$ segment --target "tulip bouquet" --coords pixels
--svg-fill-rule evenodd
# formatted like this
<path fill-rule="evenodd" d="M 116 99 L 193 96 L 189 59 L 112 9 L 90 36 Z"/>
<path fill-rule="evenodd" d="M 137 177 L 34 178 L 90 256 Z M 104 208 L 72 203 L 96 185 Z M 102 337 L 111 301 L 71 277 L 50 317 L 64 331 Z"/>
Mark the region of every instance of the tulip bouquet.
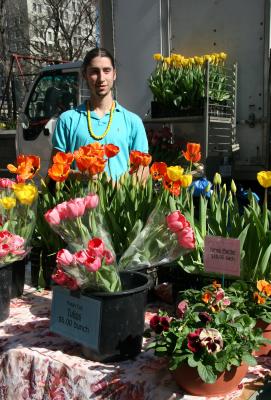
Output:
<path fill-rule="evenodd" d="M 55 282 L 71 289 L 79 289 L 85 291 L 107 291 L 112 292 L 121 290 L 121 284 L 116 264 L 116 258 L 109 233 L 104 225 L 104 221 L 101 214 L 98 210 L 99 198 L 97 194 L 91 193 L 84 197 L 72 199 L 59 204 L 45 213 L 45 219 L 53 230 L 60 235 L 67 245 L 68 249 L 62 249 L 57 254 L 57 272 L 51 277 Z"/>
<path fill-rule="evenodd" d="M 24 258 L 28 252 L 27 248 L 25 244 L 25 239 L 18 235 L 12 233 L 7 230 L 0 230 L 0 267 L 14 262 L 20 260 Z"/>
<path fill-rule="evenodd" d="M 121 269 L 136 269 L 157 266 L 174 261 L 195 248 L 196 244 L 193 227 L 193 211 L 191 208 L 191 193 L 189 193 L 188 188 L 192 183 L 194 170 L 192 171 L 193 166 L 198 167 L 201 156 L 200 149 L 200 145 L 195 143 L 188 143 L 185 151 L 183 151 L 183 156 L 188 164 L 186 169 L 178 165 L 169 166 L 163 162 L 154 162 L 150 168 L 151 179 L 156 183 L 155 190 L 156 203 L 154 208 L 148 218 L 143 230 L 138 234 L 122 256 L 119 263 Z"/>
<path fill-rule="evenodd" d="M 162 208 L 156 208 L 151 214 L 144 228 L 127 249 L 122 256 L 119 262 L 120 269 L 140 269 L 167 264 L 177 259 L 182 255 L 194 249 L 195 245 L 195 239 L 193 230 L 190 224 L 183 214 L 179 211 L 175 211 L 167 215 Z"/>
<path fill-rule="evenodd" d="M 121 290 L 121 283 L 115 263 L 115 256 L 110 250 L 106 248 L 105 244 L 102 239 L 95 237 L 87 242 L 87 247 L 72 254 L 69 250 L 65 249 L 60 250 L 57 254 L 57 271 L 52 275 L 52 279 L 58 284 L 73 290 L 79 289 L 85 292 L 101 291 L 112 292 L 116 292 Z"/>
<path fill-rule="evenodd" d="M 222 372 L 227 371 L 242 364 L 257 365 L 253 353 L 260 345 L 266 341 L 261 334 L 261 330 L 255 327 L 256 321 L 233 306 L 223 290 L 219 287 L 215 286 L 203 292 L 182 292 L 183 300 L 178 304 L 176 315 L 172 317 L 161 311 L 150 320 L 150 328 L 144 333 L 148 337 L 154 337 L 148 347 L 154 349 L 156 355 L 168 357 L 170 370 L 174 371 L 185 364 L 192 368 L 196 368 L 199 376 L 203 382 L 214 383 Z M 197 303 L 194 294 L 202 296 Z"/>
<path fill-rule="evenodd" d="M 0 179 L 0 230 L 3 235 L 1 245 L 3 257 L 2 262 L 9 260 L 15 261 L 23 258 L 29 250 L 29 244 L 35 227 L 38 190 L 34 184 L 27 184 L 22 182 L 18 183 L 14 181 L 4 178 Z M 14 246 L 10 244 L 14 241 Z"/>
<path fill-rule="evenodd" d="M 99 198 L 97 194 L 91 193 L 84 197 L 72 199 L 58 204 L 54 208 L 47 211 L 44 216 L 47 222 L 55 232 L 59 234 L 66 243 L 68 243 L 69 247 L 76 250 L 86 247 L 88 242 L 92 237 L 97 235 L 101 236 L 106 243 L 107 247 L 113 252 L 113 248 L 109 234 L 105 228 L 102 216 L 98 210 Z"/>

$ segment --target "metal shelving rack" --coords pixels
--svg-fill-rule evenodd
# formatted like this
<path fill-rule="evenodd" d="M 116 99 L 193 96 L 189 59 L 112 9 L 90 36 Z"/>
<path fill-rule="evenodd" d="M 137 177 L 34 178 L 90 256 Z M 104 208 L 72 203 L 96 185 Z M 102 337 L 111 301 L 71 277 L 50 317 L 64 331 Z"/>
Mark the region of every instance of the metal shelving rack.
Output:
<path fill-rule="evenodd" d="M 198 115 L 167 118 L 151 118 L 151 116 L 146 116 L 143 123 L 150 124 L 158 124 L 169 125 L 173 133 L 176 125 L 181 125 L 185 123 L 194 124 L 202 123 L 202 133 L 198 140 L 201 144 L 202 148 L 202 161 L 206 162 L 207 158 L 220 156 L 222 158 L 227 157 L 231 157 L 233 153 L 239 150 L 239 145 L 236 136 L 236 109 L 237 87 L 237 64 L 234 64 L 230 67 L 222 66 L 216 67 L 206 62 L 205 85 L 205 91 L 204 106 L 201 114 Z M 223 102 L 218 99 L 224 97 Z"/>

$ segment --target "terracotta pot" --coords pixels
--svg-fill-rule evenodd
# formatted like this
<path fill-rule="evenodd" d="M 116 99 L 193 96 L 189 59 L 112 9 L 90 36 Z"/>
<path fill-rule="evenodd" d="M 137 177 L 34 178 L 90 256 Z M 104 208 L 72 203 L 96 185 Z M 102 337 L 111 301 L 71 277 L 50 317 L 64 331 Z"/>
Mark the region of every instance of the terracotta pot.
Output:
<path fill-rule="evenodd" d="M 265 322 L 261 320 L 258 320 L 255 327 L 260 328 L 263 330 L 263 336 L 267 339 L 271 340 L 271 324 Z M 255 353 L 256 356 L 271 356 L 271 344 L 267 343 L 265 344 L 263 344 Z"/>
<path fill-rule="evenodd" d="M 245 376 L 248 369 L 248 365 L 242 365 L 238 367 L 232 367 L 231 371 L 226 371 L 220 374 L 216 382 L 212 384 L 206 383 L 202 381 L 198 374 L 197 369 L 188 366 L 187 363 L 183 363 L 175 370 L 171 372 L 177 384 L 188 393 L 199 396 L 211 396 L 224 395 L 236 389 L 238 385 Z"/>

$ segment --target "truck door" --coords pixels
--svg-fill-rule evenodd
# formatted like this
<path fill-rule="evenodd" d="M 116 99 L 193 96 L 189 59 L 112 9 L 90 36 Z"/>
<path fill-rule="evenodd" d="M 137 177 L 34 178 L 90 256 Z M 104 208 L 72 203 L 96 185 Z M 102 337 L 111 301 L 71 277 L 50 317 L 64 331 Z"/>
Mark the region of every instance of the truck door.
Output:
<path fill-rule="evenodd" d="M 63 112 L 76 106 L 79 101 L 79 71 L 67 71 L 59 70 L 53 71 L 53 70 L 42 73 L 35 82 L 24 104 L 21 115 L 19 115 L 16 134 L 16 146 L 17 154 L 34 154 L 40 156 L 41 160 L 41 174 L 45 176 L 49 164 L 52 146 L 51 141 L 51 136 L 53 132 L 57 118 Z"/>
<path fill-rule="evenodd" d="M 268 168 L 269 133 L 268 129 L 269 99 L 268 95 L 269 67 L 270 32 L 270 0 L 192 0 L 171 0 L 171 51 L 189 56 L 207 54 L 215 52 L 226 52 L 230 63 L 236 61 L 238 65 L 237 94 L 237 140 L 240 145 L 240 152 L 235 153 L 235 177 L 241 179 L 255 179 L 257 171 Z"/>

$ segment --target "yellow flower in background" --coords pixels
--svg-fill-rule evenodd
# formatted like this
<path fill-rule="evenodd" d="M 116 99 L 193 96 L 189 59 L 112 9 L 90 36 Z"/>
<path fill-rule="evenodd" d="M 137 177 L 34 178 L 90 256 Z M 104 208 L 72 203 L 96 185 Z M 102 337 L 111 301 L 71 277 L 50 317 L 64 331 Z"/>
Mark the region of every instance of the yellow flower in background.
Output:
<path fill-rule="evenodd" d="M 162 61 L 163 60 L 163 56 L 159 53 L 155 53 L 154 55 L 153 53 L 153 59 L 157 61 Z"/>
<path fill-rule="evenodd" d="M 168 65 L 172 64 L 171 63 L 171 57 L 164 57 L 163 61 Z"/>
<path fill-rule="evenodd" d="M 219 53 L 219 56 L 221 60 L 226 60 L 227 56 L 227 54 L 223 52 Z"/>
<path fill-rule="evenodd" d="M 271 171 L 262 171 L 257 174 L 257 179 L 260 185 L 265 188 L 267 189 L 268 188 L 271 186 Z"/>
<path fill-rule="evenodd" d="M 175 181 L 176 181 L 180 180 L 183 174 L 184 170 L 181 166 L 171 166 L 167 168 L 167 174 L 170 180 Z"/>
<path fill-rule="evenodd" d="M 30 184 L 19 183 L 13 185 L 13 189 L 16 197 L 20 202 L 21 204 L 28 205 L 32 205 L 33 201 L 37 198 L 38 194 L 38 190 L 35 186 Z"/>
<path fill-rule="evenodd" d="M 9 210 L 15 207 L 16 203 L 16 199 L 12 197 L 4 197 L 0 199 L 0 205 L 4 208 L 8 210 Z"/>
<path fill-rule="evenodd" d="M 208 61 L 211 62 L 212 60 L 212 59 L 211 55 L 208 54 L 204 55 L 203 59 L 204 57 L 204 61 Z"/>
<path fill-rule="evenodd" d="M 181 179 L 181 186 L 185 188 L 189 187 L 191 185 L 192 181 L 192 179 L 193 179 L 191 174 L 184 174 L 183 176 L 182 174 L 180 181 Z"/>
<path fill-rule="evenodd" d="M 222 183 L 222 179 L 220 174 L 219 173 L 215 173 L 213 180 L 214 185 L 220 185 Z"/>

